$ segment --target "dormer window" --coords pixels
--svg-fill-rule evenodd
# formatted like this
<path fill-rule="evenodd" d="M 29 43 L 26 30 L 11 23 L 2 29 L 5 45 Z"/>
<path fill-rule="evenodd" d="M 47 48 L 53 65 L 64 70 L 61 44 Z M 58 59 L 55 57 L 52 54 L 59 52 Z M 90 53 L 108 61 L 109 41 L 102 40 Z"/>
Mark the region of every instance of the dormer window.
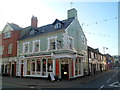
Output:
<path fill-rule="evenodd" d="M 63 25 L 60 23 L 56 23 L 54 26 L 54 28 L 59 28 Z"/>
<path fill-rule="evenodd" d="M 36 32 L 33 30 L 32 30 L 30 31 L 30 35 L 32 35 Z"/>

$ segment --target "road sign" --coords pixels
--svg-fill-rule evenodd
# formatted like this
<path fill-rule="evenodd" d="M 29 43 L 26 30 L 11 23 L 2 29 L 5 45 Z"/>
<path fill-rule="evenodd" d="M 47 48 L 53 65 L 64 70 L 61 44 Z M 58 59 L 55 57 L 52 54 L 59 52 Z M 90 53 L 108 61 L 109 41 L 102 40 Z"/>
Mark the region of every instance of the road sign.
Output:
<path fill-rule="evenodd" d="M 108 86 L 116 87 L 120 87 L 120 83 L 117 81 L 113 83 Z"/>

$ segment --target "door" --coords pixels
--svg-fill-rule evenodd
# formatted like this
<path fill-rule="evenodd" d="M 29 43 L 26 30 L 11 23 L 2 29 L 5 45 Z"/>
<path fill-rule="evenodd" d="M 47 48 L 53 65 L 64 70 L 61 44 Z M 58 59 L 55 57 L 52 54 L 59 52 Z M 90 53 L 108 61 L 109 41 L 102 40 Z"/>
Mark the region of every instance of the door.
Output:
<path fill-rule="evenodd" d="M 21 64 L 21 77 L 23 77 L 23 64 Z"/>
<path fill-rule="evenodd" d="M 10 76 L 14 77 L 14 72 L 15 74 L 14 69 L 14 64 L 12 64 L 12 75 Z"/>
<path fill-rule="evenodd" d="M 69 65 L 67 64 L 61 64 L 61 76 L 63 80 L 68 80 L 69 78 Z"/>

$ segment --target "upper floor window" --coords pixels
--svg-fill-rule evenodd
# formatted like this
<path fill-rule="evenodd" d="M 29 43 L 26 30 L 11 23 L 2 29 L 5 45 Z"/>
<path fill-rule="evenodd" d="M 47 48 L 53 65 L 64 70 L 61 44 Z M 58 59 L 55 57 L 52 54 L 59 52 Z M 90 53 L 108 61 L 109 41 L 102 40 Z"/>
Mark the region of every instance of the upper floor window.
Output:
<path fill-rule="evenodd" d="M 9 44 L 8 47 L 8 54 L 12 54 L 12 44 Z"/>
<path fill-rule="evenodd" d="M 51 37 L 53 38 L 49 38 L 48 41 L 48 50 L 53 50 L 62 49 L 62 41 L 58 40 L 57 41 L 57 37 Z"/>
<path fill-rule="evenodd" d="M 57 41 L 57 49 L 61 49 L 62 47 L 62 41 Z"/>
<path fill-rule="evenodd" d="M 54 28 L 60 28 L 62 26 L 61 23 L 56 23 L 54 26 Z"/>
<path fill-rule="evenodd" d="M 73 49 L 74 45 L 73 37 L 72 39 L 70 36 L 69 41 L 69 48 L 72 49 Z"/>
<path fill-rule="evenodd" d="M 91 52 L 91 58 L 94 58 L 94 54 L 95 53 Z"/>
<path fill-rule="evenodd" d="M 3 55 L 4 51 L 4 46 L 2 45 L 0 45 L 0 55 Z"/>
<path fill-rule="evenodd" d="M 29 53 L 29 42 L 25 42 L 27 43 L 23 43 L 23 53 Z"/>
<path fill-rule="evenodd" d="M 55 50 L 56 48 L 55 38 L 51 38 L 50 40 L 49 38 L 49 47 L 50 45 L 49 49 L 51 50 Z"/>
<path fill-rule="evenodd" d="M 85 45 L 86 45 L 86 40 L 84 36 L 82 36 L 82 44 Z"/>
<path fill-rule="evenodd" d="M 4 33 L 4 39 L 12 37 L 11 36 L 11 32 L 8 32 Z"/>
<path fill-rule="evenodd" d="M 40 40 L 35 40 L 37 41 L 33 41 L 33 52 L 39 52 L 40 50 Z"/>

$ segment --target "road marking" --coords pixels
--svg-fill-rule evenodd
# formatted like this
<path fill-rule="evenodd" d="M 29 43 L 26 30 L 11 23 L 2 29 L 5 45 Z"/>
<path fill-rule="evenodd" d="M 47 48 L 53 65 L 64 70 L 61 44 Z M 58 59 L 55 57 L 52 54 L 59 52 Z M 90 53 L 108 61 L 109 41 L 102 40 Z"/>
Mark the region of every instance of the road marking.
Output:
<path fill-rule="evenodd" d="M 107 81 L 107 84 L 111 79 L 110 77 Z"/>
<path fill-rule="evenodd" d="M 115 73 L 114 75 L 111 77 L 115 77 Z"/>
<path fill-rule="evenodd" d="M 98 90 L 102 89 L 104 86 L 103 84 Z"/>
<path fill-rule="evenodd" d="M 29 87 L 32 88 L 36 88 L 34 87 Z"/>
<path fill-rule="evenodd" d="M 120 87 L 120 83 L 117 81 L 113 83 L 108 86 L 116 87 Z"/>

